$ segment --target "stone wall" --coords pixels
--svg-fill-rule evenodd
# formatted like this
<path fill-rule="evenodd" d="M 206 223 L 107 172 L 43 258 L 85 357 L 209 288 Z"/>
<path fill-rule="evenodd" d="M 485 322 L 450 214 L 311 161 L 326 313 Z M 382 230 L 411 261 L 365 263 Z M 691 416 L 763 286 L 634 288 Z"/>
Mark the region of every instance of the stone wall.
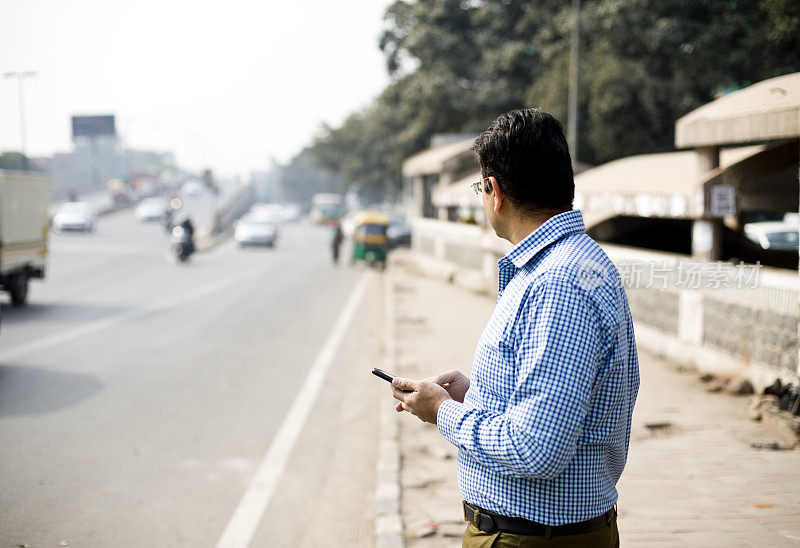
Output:
<path fill-rule="evenodd" d="M 635 288 L 625 287 L 632 315 L 636 321 L 649 325 L 670 335 L 677 336 L 679 332 L 679 309 L 680 301 L 678 293 L 654 288 L 649 289 L 643 288 Z"/>

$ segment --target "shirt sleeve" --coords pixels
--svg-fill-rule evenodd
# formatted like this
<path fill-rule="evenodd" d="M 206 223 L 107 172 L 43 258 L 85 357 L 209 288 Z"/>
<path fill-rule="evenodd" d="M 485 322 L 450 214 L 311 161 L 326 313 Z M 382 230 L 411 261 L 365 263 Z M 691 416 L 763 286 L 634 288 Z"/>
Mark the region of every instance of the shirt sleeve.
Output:
<path fill-rule="evenodd" d="M 518 477 L 553 478 L 562 472 L 574 455 L 589 407 L 592 389 L 599 365 L 603 334 L 599 312 L 591 303 L 586 291 L 567 278 L 555 277 L 537 285 L 522 306 L 517 329 L 518 339 L 515 359 L 516 383 L 504 413 L 490 412 L 450 400 L 441 404 L 437 418 L 438 428 L 444 437 L 485 466 L 500 474 Z"/>

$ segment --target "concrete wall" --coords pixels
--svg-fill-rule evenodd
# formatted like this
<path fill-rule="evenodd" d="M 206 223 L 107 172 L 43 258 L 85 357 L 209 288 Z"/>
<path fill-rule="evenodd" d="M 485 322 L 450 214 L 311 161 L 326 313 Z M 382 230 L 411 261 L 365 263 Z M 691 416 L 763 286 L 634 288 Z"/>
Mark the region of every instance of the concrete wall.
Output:
<path fill-rule="evenodd" d="M 702 262 L 692 257 L 603 244 L 604 249 L 617 266 L 626 289 L 635 323 L 638 344 L 701 372 L 732 378 L 746 378 L 758 389 L 770 384 L 777 378 L 796 383 L 798 379 L 798 318 L 800 314 L 800 283 L 796 272 L 755 266 L 740 267 L 718 262 Z M 422 268 L 429 273 L 487 294 L 495 294 L 497 286 L 497 261 L 512 247 L 487 228 L 428 219 L 417 219 L 412 222 L 413 248 Z"/>
<path fill-rule="evenodd" d="M 740 267 L 717 262 L 702 262 L 690 257 L 651 252 L 618 246 L 604 245 L 605 250 L 619 269 L 625 285 L 634 319 L 639 343 L 663 355 L 704 372 L 726 377 L 745 377 L 758 389 L 771 384 L 777 377 L 789 382 L 798 382 L 798 326 L 800 286 L 796 272 L 755 266 Z"/>

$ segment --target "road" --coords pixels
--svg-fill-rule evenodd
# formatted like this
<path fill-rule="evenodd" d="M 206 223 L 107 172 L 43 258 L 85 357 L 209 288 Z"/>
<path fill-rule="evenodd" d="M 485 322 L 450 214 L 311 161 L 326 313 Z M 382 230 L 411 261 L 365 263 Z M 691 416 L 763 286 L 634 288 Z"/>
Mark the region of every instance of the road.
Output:
<path fill-rule="evenodd" d="M 216 546 L 226 528 L 250 529 L 251 546 L 367 546 L 373 544 L 373 490 L 377 432 L 377 404 L 387 396 L 368 371 L 381 357 L 380 273 L 329 263 L 326 230 L 301 223 L 283 226 L 277 249 L 239 249 L 231 241 L 194 256 L 188 265 L 179 265 L 169 256 L 167 234 L 158 224 L 140 224 L 128 209 L 101 218 L 94 235 L 53 234 L 46 281 L 32 283 L 27 307 L 14 309 L 3 300 L 3 323 L 0 338 L 0 545 L 58 546 L 64 540 L 72 546 Z M 309 416 L 295 425 L 297 442 L 289 446 L 286 463 L 269 493 L 255 491 L 267 509 L 245 524 L 230 521 L 268 453 L 310 369 L 319 365 L 322 347 L 329 348 L 321 391 L 312 395 Z M 345 303 L 353 301 L 352 319 L 342 325 L 340 318 Z M 331 347 L 331 333 L 338 327 L 343 337 Z M 186 211 L 203 205 L 189 200 Z"/>

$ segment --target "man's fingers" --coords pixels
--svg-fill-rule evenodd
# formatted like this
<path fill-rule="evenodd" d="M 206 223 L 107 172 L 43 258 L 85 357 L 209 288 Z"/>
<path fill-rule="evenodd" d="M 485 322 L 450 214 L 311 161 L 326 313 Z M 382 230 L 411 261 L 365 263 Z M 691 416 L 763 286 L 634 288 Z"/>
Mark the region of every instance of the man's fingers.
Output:
<path fill-rule="evenodd" d="M 393 397 L 401 402 L 405 402 L 408 396 L 414 393 L 413 392 L 405 390 L 400 389 L 394 386 L 392 386 Z"/>
<path fill-rule="evenodd" d="M 405 391 L 414 391 L 419 385 L 419 381 L 415 381 L 408 379 L 400 377 L 394 377 L 392 384 L 394 388 Z"/>
<path fill-rule="evenodd" d="M 402 412 L 405 410 L 402 401 L 395 406 L 395 410 L 398 412 Z"/>
<path fill-rule="evenodd" d="M 450 372 L 443 373 L 437 376 L 435 382 L 440 385 L 448 384 L 453 383 L 456 379 L 457 375 L 457 371 L 448 371 Z"/>

